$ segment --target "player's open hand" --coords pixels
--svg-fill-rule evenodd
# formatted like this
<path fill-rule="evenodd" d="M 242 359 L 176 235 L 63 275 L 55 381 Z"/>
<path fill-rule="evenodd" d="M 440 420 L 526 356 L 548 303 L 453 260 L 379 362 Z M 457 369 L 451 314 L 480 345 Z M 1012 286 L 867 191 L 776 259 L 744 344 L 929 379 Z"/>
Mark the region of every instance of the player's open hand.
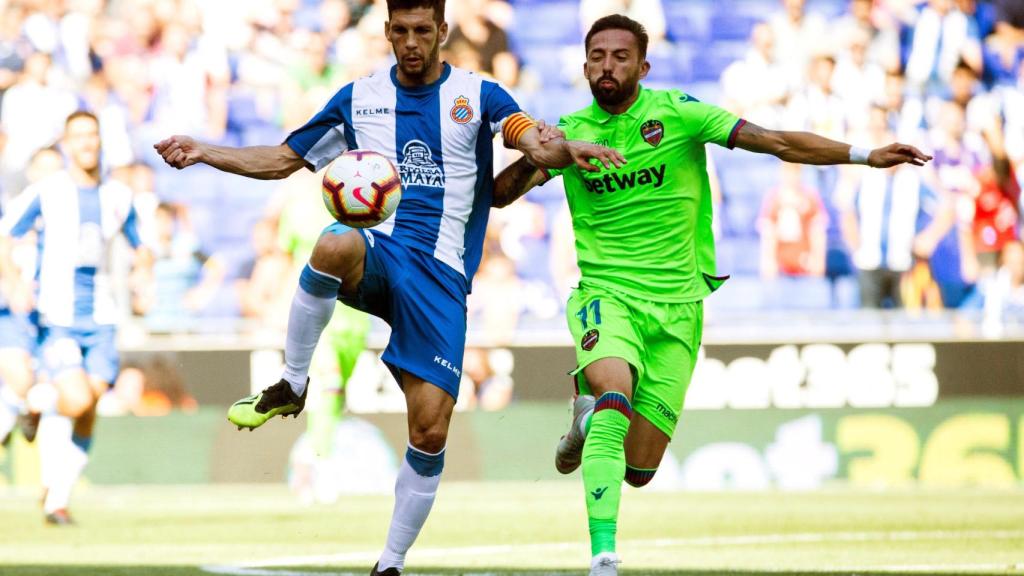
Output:
<path fill-rule="evenodd" d="M 894 143 L 887 146 L 875 149 L 870 152 L 868 159 L 868 165 L 875 168 L 888 168 L 899 165 L 908 163 L 917 166 L 922 166 L 927 162 L 932 160 L 932 156 L 927 155 L 912 146 L 898 143 Z"/>
<path fill-rule="evenodd" d="M 537 123 L 537 128 L 540 134 L 540 144 L 546 144 L 552 141 L 565 138 L 565 133 L 555 125 L 549 125 L 543 120 L 539 120 Z"/>
<path fill-rule="evenodd" d="M 176 135 L 161 141 L 153 146 L 167 164 L 178 169 L 182 169 L 200 161 L 202 153 L 200 143 L 188 136 Z"/>
<path fill-rule="evenodd" d="M 566 143 L 570 154 L 577 166 L 582 170 L 592 172 L 600 171 L 600 166 L 593 164 L 592 160 L 596 160 L 607 169 L 619 168 L 626 164 L 626 158 L 616 150 L 605 146 L 579 141 L 571 141 Z"/>

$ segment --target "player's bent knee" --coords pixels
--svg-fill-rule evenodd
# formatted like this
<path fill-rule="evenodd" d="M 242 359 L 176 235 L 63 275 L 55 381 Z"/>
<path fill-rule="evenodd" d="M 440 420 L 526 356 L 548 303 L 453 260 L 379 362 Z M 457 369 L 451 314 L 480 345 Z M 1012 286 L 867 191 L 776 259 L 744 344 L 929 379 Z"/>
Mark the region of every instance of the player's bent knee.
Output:
<path fill-rule="evenodd" d="M 447 439 L 447 431 L 444 427 L 439 425 L 421 426 L 413 425 L 410 430 L 410 444 L 418 450 L 426 453 L 435 454 L 444 449 Z"/>
<path fill-rule="evenodd" d="M 599 396 L 606 392 L 619 392 L 630 398 L 632 394 L 633 380 L 633 372 L 629 364 L 623 360 L 616 358 L 606 358 L 593 363 L 584 370 L 584 375 L 595 396 Z"/>
<path fill-rule="evenodd" d="M 95 398 L 89 389 L 64 390 L 61 391 L 58 406 L 60 413 L 71 418 L 79 418 L 91 409 L 95 402 Z"/>
<path fill-rule="evenodd" d="M 317 271 L 337 277 L 343 277 L 356 263 L 359 259 L 362 239 L 354 234 L 336 234 L 328 231 L 322 234 L 318 240 L 310 257 L 309 264 Z"/>
<path fill-rule="evenodd" d="M 640 488 L 648 484 L 653 478 L 658 468 L 650 469 L 637 468 L 627 465 L 625 479 L 627 483 L 634 487 Z"/>

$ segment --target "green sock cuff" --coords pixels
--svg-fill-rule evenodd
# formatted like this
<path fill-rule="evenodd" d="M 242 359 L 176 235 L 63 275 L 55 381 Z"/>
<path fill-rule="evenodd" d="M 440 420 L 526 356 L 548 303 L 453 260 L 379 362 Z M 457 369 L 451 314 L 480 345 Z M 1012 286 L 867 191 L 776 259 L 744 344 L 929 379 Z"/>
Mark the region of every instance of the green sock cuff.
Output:
<path fill-rule="evenodd" d="M 592 557 L 604 552 L 616 552 L 615 539 L 617 528 L 617 520 L 613 519 L 607 520 L 589 519 L 589 528 L 591 539 L 591 543 Z"/>

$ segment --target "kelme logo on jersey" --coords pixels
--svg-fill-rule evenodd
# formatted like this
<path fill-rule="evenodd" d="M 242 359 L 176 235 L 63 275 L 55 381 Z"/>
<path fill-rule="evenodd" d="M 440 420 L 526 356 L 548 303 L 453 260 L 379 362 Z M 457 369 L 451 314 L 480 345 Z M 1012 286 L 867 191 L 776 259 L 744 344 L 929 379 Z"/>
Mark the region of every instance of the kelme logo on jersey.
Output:
<path fill-rule="evenodd" d="M 452 120 L 459 124 L 465 124 L 471 121 L 474 116 L 474 112 L 470 104 L 470 100 L 464 96 L 460 96 L 455 99 L 453 108 L 451 109 L 450 114 Z"/>
<path fill-rule="evenodd" d="M 646 186 L 651 185 L 655 188 L 659 188 L 664 182 L 666 170 L 666 164 L 661 164 L 660 166 L 642 169 L 622 174 L 605 173 L 602 177 L 592 178 L 582 177 L 583 183 L 588 191 L 598 194 L 611 193 L 634 188 L 638 186 Z"/>
<path fill-rule="evenodd" d="M 595 347 L 599 340 L 599 331 L 596 329 L 592 329 L 586 332 L 581 340 L 581 348 L 585 351 L 591 351 Z"/>
<path fill-rule="evenodd" d="M 657 147 L 660 143 L 664 135 L 664 124 L 659 120 L 648 120 L 641 125 L 640 132 L 644 140 L 653 147 Z"/>
<path fill-rule="evenodd" d="M 398 166 L 403 186 L 418 185 L 439 188 L 444 188 L 445 184 L 444 174 L 439 166 L 433 161 L 430 148 L 423 142 L 419 140 L 410 140 L 404 145 L 402 153 L 403 157 Z"/>

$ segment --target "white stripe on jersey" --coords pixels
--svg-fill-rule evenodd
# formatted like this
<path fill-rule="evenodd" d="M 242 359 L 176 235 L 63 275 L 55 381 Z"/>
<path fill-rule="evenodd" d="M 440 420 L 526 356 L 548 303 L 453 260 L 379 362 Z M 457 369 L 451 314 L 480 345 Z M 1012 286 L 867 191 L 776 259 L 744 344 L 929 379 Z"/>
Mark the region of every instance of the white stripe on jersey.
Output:
<path fill-rule="evenodd" d="M 434 257 L 464 275 L 463 256 L 466 248 L 465 243 L 466 225 L 473 209 L 478 168 L 476 150 L 481 120 L 480 107 L 481 77 L 454 68 L 450 77 L 440 88 L 441 114 L 447 116 L 457 97 L 467 97 L 476 107 L 474 118 L 466 124 L 459 124 L 447 118 L 442 118 L 441 127 L 442 154 L 446 178 L 446 191 L 443 202 L 443 210 Z M 460 191 L 456 194 L 446 192 L 447 190 Z"/>
<path fill-rule="evenodd" d="M 388 71 L 381 71 L 353 83 L 352 102 L 352 121 L 357 143 L 360 149 L 375 151 L 383 155 L 397 166 L 396 133 L 396 121 L 395 110 L 397 102 L 397 91 L 390 78 Z M 395 225 L 395 213 L 386 220 L 372 229 L 374 233 L 390 235 Z M 360 114 L 359 111 L 371 109 L 375 110 L 385 108 L 390 112 L 386 114 Z"/>
<path fill-rule="evenodd" d="M 5 214 L 0 230 L 7 235 L 33 199 L 38 198 L 42 223 L 43 241 L 39 274 L 39 289 L 37 307 L 45 324 L 68 327 L 75 326 L 76 270 L 83 266 L 95 267 L 93 299 L 89 304 L 92 310 L 91 320 L 97 325 L 115 324 L 118 319 L 118 309 L 110 278 L 110 255 L 113 239 L 121 233 L 132 208 L 132 191 L 117 181 L 102 183 L 99 188 L 100 207 L 99 224 L 81 222 L 78 187 L 65 171 L 47 178 L 23 191 L 26 201 L 19 209 Z"/>

